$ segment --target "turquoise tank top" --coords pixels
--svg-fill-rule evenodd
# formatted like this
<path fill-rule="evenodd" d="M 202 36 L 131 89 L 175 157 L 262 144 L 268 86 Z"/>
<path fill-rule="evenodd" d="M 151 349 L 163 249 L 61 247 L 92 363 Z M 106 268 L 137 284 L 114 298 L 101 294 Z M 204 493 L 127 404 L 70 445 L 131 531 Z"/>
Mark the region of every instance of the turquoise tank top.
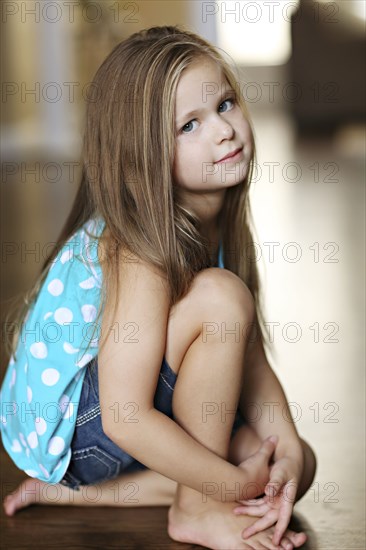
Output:
<path fill-rule="evenodd" d="M 71 443 L 75 428 L 80 397 L 87 364 L 98 354 L 98 335 L 90 342 L 100 301 L 102 270 L 98 260 L 98 240 L 106 223 L 99 218 L 90 220 L 79 229 L 64 245 L 52 263 L 37 297 L 29 310 L 22 327 L 15 355 L 17 359 L 11 357 L 2 383 L 0 395 L 1 413 L 0 429 L 4 447 L 16 466 L 31 477 L 50 483 L 58 483 L 64 476 L 71 458 Z M 224 267 L 222 247 L 220 242 L 218 267 Z"/>

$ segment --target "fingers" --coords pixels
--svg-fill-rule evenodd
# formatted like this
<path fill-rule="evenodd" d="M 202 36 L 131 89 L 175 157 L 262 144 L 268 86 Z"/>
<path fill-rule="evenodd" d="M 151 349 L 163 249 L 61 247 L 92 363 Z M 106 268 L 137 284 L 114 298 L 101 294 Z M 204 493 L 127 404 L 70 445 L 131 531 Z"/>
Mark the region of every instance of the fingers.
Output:
<path fill-rule="evenodd" d="M 276 495 L 287 480 L 285 473 L 281 471 L 277 471 L 272 474 L 272 476 L 267 484 L 265 488 L 265 494 L 269 497 L 273 497 Z"/>
<path fill-rule="evenodd" d="M 296 487 L 290 482 L 285 485 L 285 488 L 283 502 L 280 508 L 279 513 L 279 518 L 275 528 L 274 534 L 272 539 L 274 544 L 279 544 L 281 539 L 285 532 L 287 528 L 290 521 L 293 508 L 293 505 L 296 493 Z"/>
<path fill-rule="evenodd" d="M 258 452 L 266 454 L 269 458 L 272 455 L 276 445 L 278 441 L 278 436 L 274 435 L 273 435 L 263 441 L 260 448 Z"/>
<path fill-rule="evenodd" d="M 260 505 L 265 503 L 267 501 L 263 498 L 256 498 L 254 499 L 240 500 L 236 501 L 245 506 L 255 506 Z"/>
<path fill-rule="evenodd" d="M 251 516 L 262 516 L 268 512 L 269 508 L 267 504 L 264 504 L 260 506 L 244 506 L 236 507 L 233 511 L 235 515 L 239 515 L 243 514 Z"/>
<path fill-rule="evenodd" d="M 263 444 L 269 441 L 271 443 L 275 445 L 277 445 L 279 439 L 277 435 L 272 435 L 263 441 Z"/>
<path fill-rule="evenodd" d="M 270 471 L 269 481 L 265 487 L 264 492 L 268 497 L 272 498 L 276 496 L 288 480 L 288 475 L 286 471 L 280 467 L 275 467 Z"/>
<path fill-rule="evenodd" d="M 250 498 L 246 500 L 240 500 L 236 501 L 239 502 L 245 506 L 255 506 L 260 504 L 264 504 L 266 501 L 264 498 L 264 497 L 260 498 Z"/>
<path fill-rule="evenodd" d="M 270 478 L 265 488 L 265 494 L 269 497 L 273 497 L 277 495 L 282 487 L 288 480 L 288 475 L 286 471 L 280 466 L 275 465 L 270 472 Z"/>
<path fill-rule="evenodd" d="M 280 511 L 280 515 L 276 525 L 274 533 L 272 538 L 272 542 L 275 544 L 280 544 L 280 542 L 287 528 L 290 521 L 292 510 L 292 506 L 290 506 L 290 510 L 285 512 L 282 516 L 282 510 Z"/>
<path fill-rule="evenodd" d="M 242 537 L 245 539 L 261 531 L 266 529 L 271 526 L 276 522 L 278 515 L 278 511 L 272 510 L 253 524 L 242 531 Z M 274 539 L 272 542 L 275 544 Z"/>
<path fill-rule="evenodd" d="M 263 516 L 270 509 L 264 498 L 255 499 L 243 500 L 237 501 L 243 506 L 238 506 L 232 510 L 235 515 L 246 514 L 252 516 Z"/>

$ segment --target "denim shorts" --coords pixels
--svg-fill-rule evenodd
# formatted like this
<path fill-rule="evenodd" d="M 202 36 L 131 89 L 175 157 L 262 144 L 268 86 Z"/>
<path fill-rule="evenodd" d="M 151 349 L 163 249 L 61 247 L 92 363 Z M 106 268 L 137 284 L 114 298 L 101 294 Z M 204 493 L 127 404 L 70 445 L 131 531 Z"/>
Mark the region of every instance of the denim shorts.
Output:
<path fill-rule="evenodd" d="M 128 473 L 149 468 L 138 461 L 113 442 L 104 432 L 102 427 L 99 397 L 98 368 L 97 356 L 83 368 L 87 369 L 84 379 L 79 404 L 75 429 L 71 445 L 72 456 L 67 470 L 60 483 L 74 490 L 80 490 L 79 486 L 100 483 L 117 477 L 122 473 Z M 155 408 L 173 420 L 172 399 L 177 376 L 168 364 L 164 356 L 162 363 L 154 399 Z M 233 424 L 231 438 L 245 421 L 238 409 Z"/>

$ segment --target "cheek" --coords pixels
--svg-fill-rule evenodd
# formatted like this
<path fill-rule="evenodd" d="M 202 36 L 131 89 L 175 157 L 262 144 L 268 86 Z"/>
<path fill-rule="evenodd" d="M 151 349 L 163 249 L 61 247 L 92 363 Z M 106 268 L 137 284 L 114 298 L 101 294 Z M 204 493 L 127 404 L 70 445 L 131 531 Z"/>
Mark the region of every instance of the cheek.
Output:
<path fill-rule="evenodd" d="M 191 184 L 194 185 L 193 182 L 196 181 L 197 175 L 197 161 L 194 157 L 192 150 L 190 153 L 185 147 L 184 150 L 182 150 L 175 156 L 173 166 L 173 179 L 176 184 L 182 186 L 186 188 L 190 188 Z"/>
<path fill-rule="evenodd" d="M 173 165 L 172 172 L 173 181 L 177 183 L 177 176 L 178 172 L 177 163 L 177 158 L 175 157 Z"/>
<path fill-rule="evenodd" d="M 184 155 L 182 150 L 180 148 L 179 152 L 177 149 L 174 159 L 172 173 L 173 171 L 173 178 L 176 183 L 181 183 L 182 179 L 184 176 L 184 172 L 183 167 L 185 163 L 184 162 Z"/>
<path fill-rule="evenodd" d="M 174 159 L 173 168 L 176 173 L 181 173 L 183 169 L 186 170 L 189 165 L 188 161 L 192 159 L 192 155 L 193 151 L 191 150 L 190 150 L 189 146 L 185 145 L 186 146 L 181 146 L 177 147 Z"/>
<path fill-rule="evenodd" d="M 178 168 L 179 170 L 180 158 L 180 149 L 178 145 L 176 145 L 175 148 L 174 153 L 174 157 L 173 162 L 172 171 L 174 178 L 175 178 Z"/>

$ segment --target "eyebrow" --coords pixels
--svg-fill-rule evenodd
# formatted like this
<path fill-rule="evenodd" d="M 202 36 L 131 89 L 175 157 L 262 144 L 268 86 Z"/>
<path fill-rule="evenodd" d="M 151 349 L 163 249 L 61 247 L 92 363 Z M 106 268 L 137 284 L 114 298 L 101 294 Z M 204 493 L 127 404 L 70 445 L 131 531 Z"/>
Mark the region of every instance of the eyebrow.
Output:
<path fill-rule="evenodd" d="M 200 108 L 191 111 L 182 116 L 177 122 L 178 126 L 183 123 L 183 121 L 193 116 L 199 115 L 200 114 L 206 110 L 205 108 Z M 229 93 L 235 94 L 235 91 L 230 87 L 231 88 L 227 88 L 223 93 L 222 92 L 219 98 L 219 103 L 220 105 L 222 101 Z"/>

